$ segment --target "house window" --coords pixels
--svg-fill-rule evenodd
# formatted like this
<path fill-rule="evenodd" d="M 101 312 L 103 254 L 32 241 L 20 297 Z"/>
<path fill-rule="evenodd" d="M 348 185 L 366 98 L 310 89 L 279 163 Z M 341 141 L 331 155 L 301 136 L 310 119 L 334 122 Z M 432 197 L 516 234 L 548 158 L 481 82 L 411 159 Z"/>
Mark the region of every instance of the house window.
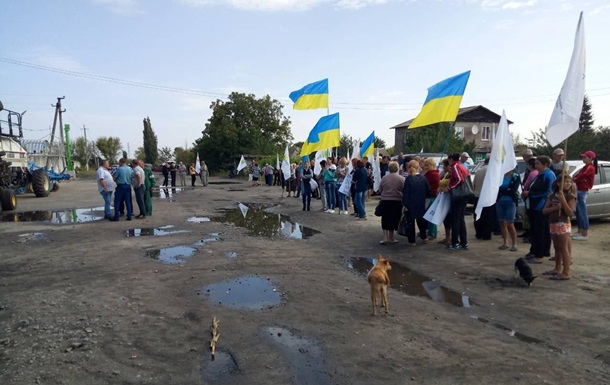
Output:
<path fill-rule="evenodd" d="M 482 128 L 481 135 L 481 140 L 484 141 L 489 141 L 491 136 L 491 127 L 487 126 L 483 126 Z"/>
<path fill-rule="evenodd" d="M 464 127 L 458 126 L 459 127 L 455 127 L 456 134 L 460 139 L 464 139 Z"/>

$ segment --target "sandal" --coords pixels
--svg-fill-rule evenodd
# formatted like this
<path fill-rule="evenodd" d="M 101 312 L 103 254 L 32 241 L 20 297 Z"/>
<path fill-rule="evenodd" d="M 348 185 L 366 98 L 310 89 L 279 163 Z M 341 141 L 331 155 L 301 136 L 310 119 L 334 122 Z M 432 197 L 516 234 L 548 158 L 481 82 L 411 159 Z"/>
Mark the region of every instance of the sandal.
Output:
<path fill-rule="evenodd" d="M 449 240 L 444 239 L 439 241 L 436 243 L 442 244 L 446 244 L 444 245 L 450 244 L 450 240 Z"/>
<path fill-rule="evenodd" d="M 571 278 L 572 277 L 567 277 L 560 274 L 556 274 L 552 276 L 551 275 L 550 280 L 554 280 L 561 281 L 570 280 Z"/>
<path fill-rule="evenodd" d="M 386 245 L 390 242 L 383 240 L 378 243 L 381 245 Z"/>
<path fill-rule="evenodd" d="M 549 261 L 555 261 L 555 257 L 551 257 L 550 256 Z"/>
<path fill-rule="evenodd" d="M 518 250 L 516 246 L 512 245 L 514 246 L 510 247 L 509 251 L 514 252 Z"/>
<path fill-rule="evenodd" d="M 499 245 L 498 249 L 503 250 L 509 249 L 509 246 L 505 244 L 504 244 L 500 246 Z"/>
<path fill-rule="evenodd" d="M 550 270 L 548 271 L 543 272 L 543 275 L 553 276 L 556 275 L 561 274 L 554 270 Z"/>
<path fill-rule="evenodd" d="M 542 260 L 534 257 L 530 257 L 526 259 L 527 263 L 532 264 L 542 264 L 543 262 Z"/>

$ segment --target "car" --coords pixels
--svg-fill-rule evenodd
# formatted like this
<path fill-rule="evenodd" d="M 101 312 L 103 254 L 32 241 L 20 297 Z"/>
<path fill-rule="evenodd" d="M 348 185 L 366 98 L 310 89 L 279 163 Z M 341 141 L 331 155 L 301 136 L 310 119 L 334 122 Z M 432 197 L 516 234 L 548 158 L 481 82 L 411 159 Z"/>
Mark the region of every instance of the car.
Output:
<path fill-rule="evenodd" d="M 589 192 L 587 200 L 587 210 L 589 218 L 595 218 L 610 217 L 610 161 L 604 161 L 598 160 L 598 172 L 595 176 L 593 187 Z M 585 166 L 582 160 L 569 160 L 567 162 L 569 175 L 573 176 Z M 516 222 L 522 222 L 525 212 L 525 207 L 524 203 L 520 198 L 517 208 L 517 215 Z"/>

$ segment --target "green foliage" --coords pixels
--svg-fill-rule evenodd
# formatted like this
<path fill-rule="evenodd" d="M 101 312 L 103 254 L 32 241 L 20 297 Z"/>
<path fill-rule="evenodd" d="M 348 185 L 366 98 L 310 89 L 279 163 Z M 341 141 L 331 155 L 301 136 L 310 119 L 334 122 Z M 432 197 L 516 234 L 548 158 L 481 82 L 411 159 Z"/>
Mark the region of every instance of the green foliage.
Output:
<path fill-rule="evenodd" d="M 94 142 L 86 142 L 84 137 L 77 137 L 72 143 L 71 147 L 73 159 L 80 162 L 83 167 L 87 164 L 87 161 L 91 167 L 94 163 L 96 150 Z"/>
<path fill-rule="evenodd" d="M 589 100 L 587 95 L 584 96 L 583 106 L 579 120 L 579 131 L 591 131 L 594 127 L 594 120 L 592 110 L 592 106 Z"/>
<path fill-rule="evenodd" d="M 459 137 L 453 129 L 451 123 L 438 123 L 430 126 L 408 130 L 405 146 L 405 153 L 418 153 L 422 150 L 428 153 L 441 153 L 445 149 L 445 154 L 458 153 L 465 151 L 470 153 L 474 153 L 475 144 L 473 140 L 469 143 L 465 143 L 463 139 Z M 449 143 L 446 142 L 449 137 Z M 452 130 L 451 135 L 449 130 Z"/>
<path fill-rule="evenodd" d="M 375 136 L 374 141 L 374 147 L 377 148 L 384 148 L 386 147 L 386 143 L 384 140 L 377 136 Z"/>
<path fill-rule="evenodd" d="M 120 151 L 122 150 L 122 146 L 119 137 L 101 137 L 96 140 L 96 145 L 103 158 L 109 160 L 110 164 L 116 164 L 119 156 Z"/>
<path fill-rule="evenodd" d="M 178 162 L 184 162 L 185 165 L 190 165 L 190 164 L 195 162 L 196 160 L 196 153 L 191 149 L 192 150 L 187 150 L 181 147 L 176 147 L 174 150 L 175 161 Z"/>
<path fill-rule="evenodd" d="M 163 163 L 174 160 L 174 153 L 173 151 L 170 147 L 166 146 L 162 148 L 161 148 L 158 155 L 158 159 L 160 163 Z"/>
<path fill-rule="evenodd" d="M 342 133 L 340 139 L 340 145 L 338 151 L 339 156 L 344 157 L 342 156 L 347 156 L 348 149 L 350 150 L 352 149 L 354 140 L 353 140 L 352 136 Z"/>
<path fill-rule="evenodd" d="M 158 142 L 157 137 L 153 130 L 151 125 L 150 118 L 146 117 L 143 121 L 144 128 L 143 131 L 143 142 L 144 156 L 140 159 L 144 159 L 145 163 L 155 164 L 159 156 L 158 151 Z"/>
<path fill-rule="evenodd" d="M 259 100 L 252 94 L 247 95 L 242 93 L 232 92 L 226 101 L 217 100 L 211 104 L 212 114 L 207 123 L 201 137 L 195 143 L 195 150 L 205 159 L 210 170 L 216 170 L 225 167 L 227 163 L 232 162 L 232 156 L 236 154 L 274 154 L 281 150 L 293 139 L 290 129 L 290 120 L 283 115 L 281 103 L 267 95 Z"/>
<path fill-rule="evenodd" d="M 144 160 L 145 163 L 150 163 L 145 160 L 146 158 L 144 147 L 139 147 L 135 150 L 134 154 L 134 158 L 136 159 L 140 159 Z"/>

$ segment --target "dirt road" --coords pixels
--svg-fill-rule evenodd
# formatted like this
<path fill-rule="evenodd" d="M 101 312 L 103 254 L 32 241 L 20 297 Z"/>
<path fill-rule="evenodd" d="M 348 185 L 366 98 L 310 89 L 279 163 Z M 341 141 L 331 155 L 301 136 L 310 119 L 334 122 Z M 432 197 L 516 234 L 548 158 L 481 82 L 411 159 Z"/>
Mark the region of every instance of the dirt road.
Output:
<path fill-rule="evenodd" d="M 350 216 L 318 212 L 320 201 L 311 203 L 315 211 L 302 212 L 300 199 L 282 197 L 278 187 L 251 187 L 244 181 L 212 178 L 209 186 L 162 192 L 154 200 L 153 216 L 142 220 L 111 222 L 98 219 L 103 202 L 92 179 L 66 183 L 48 198 L 18 197 L 18 212 L 36 210 L 37 214 L 0 214 L 0 384 L 7 384 L 526 384 L 610 384 L 610 221 L 594 221 L 588 242 L 574 243 L 573 280 L 564 282 L 550 281 L 540 274 L 552 267 L 550 262 L 532 266 L 538 278 L 529 290 L 513 273 L 514 260 L 527 252 L 529 244 L 519 244 L 519 252 L 499 251 L 499 236 L 487 242 L 470 239 L 471 251 L 447 251 L 437 243 L 407 248 L 405 239 L 396 245 L 381 246 L 380 219 L 372 215 L 376 199 L 367 204 L 368 221 L 359 221 Z M 378 252 L 394 262 L 389 300 L 390 314 L 371 315 L 369 288 L 364 273 Z M 209 347 L 213 317 L 219 318 L 217 354 L 212 362 Z M 467 217 L 469 232 L 472 236 L 472 217 Z"/>

